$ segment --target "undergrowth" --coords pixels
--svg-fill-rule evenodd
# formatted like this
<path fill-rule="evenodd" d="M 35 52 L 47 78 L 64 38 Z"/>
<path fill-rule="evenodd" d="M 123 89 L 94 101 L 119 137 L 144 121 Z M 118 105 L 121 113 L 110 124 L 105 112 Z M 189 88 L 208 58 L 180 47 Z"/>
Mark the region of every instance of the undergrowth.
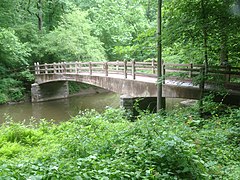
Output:
<path fill-rule="evenodd" d="M 215 116 L 209 119 L 202 119 L 192 110 L 182 109 L 166 113 L 158 113 L 154 114 L 146 113 L 142 113 L 134 123 L 126 120 L 121 110 L 111 109 L 107 109 L 104 113 L 100 114 L 95 111 L 85 111 L 81 112 L 70 120 L 57 125 L 51 122 L 44 120 L 37 124 L 33 123 L 26 125 L 19 123 L 7 122 L 1 125 L 0 130 L 0 179 L 235 179 L 240 179 L 240 149 L 239 145 L 240 133 L 239 118 L 240 120 L 240 110 L 232 110 L 228 115 L 219 117 Z"/>

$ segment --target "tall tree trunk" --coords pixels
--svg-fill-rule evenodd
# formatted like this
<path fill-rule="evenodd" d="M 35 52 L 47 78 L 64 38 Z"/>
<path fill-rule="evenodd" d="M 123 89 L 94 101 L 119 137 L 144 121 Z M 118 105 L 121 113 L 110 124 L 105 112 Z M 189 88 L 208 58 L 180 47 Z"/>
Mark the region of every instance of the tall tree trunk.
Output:
<path fill-rule="evenodd" d="M 43 15 L 42 4 L 42 0 L 38 0 L 37 5 L 38 13 L 36 15 L 38 19 L 38 30 L 41 31 L 42 31 L 43 25 Z"/>
<path fill-rule="evenodd" d="M 162 0 L 158 0 L 158 11 L 157 30 L 157 47 L 158 51 L 157 62 L 157 76 L 160 81 L 157 85 L 157 111 L 159 111 L 161 109 L 165 109 L 166 104 L 165 99 L 162 95 L 163 95 L 162 87 L 163 85 L 163 81 L 162 64 Z"/>
<path fill-rule="evenodd" d="M 208 29 L 207 25 L 207 21 L 208 15 L 207 17 L 205 6 L 206 8 L 206 2 L 207 4 L 206 0 L 201 0 L 202 17 L 202 26 L 203 40 L 204 56 L 204 62 L 205 68 L 205 72 L 207 72 L 209 62 L 208 64 L 208 38 L 207 27 Z"/>

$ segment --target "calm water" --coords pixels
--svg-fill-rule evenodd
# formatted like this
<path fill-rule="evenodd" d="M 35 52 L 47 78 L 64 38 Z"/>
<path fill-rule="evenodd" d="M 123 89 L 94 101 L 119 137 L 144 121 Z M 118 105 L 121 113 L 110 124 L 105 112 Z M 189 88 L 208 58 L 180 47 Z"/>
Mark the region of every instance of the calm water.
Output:
<path fill-rule="evenodd" d="M 0 123 L 3 123 L 5 120 L 5 116 L 8 115 L 15 121 L 17 122 L 26 120 L 27 122 L 33 116 L 36 120 L 43 119 L 49 120 L 53 119 L 56 122 L 68 120 L 72 116 L 74 116 L 78 114 L 80 110 L 90 109 L 94 109 L 100 112 L 102 112 L 107 106 L 116 108 L 119 107 L 119 95 L 111 92 L 106 92 L 108 93 L 95 94 L 80 96 L 76 96 L 65 99 L 58 100 L 38 103 L 31 103 L 29 102 L 20 104 L 12 105 L 4 105 L 0 106 Z"/>
<path fill-rule="evenodd" d="M 115 108 L 119 107 L 120 101 L 119 99 L 120 95 L 110 92 L 106 92 L 106 93 L 77 96 L 72 97 L 65 99 L 58 100 L 38 103 L 32 103 L 28 102 L 20 104 L 12 105 L 4 105 L 0 106 L 0 124 L 4 122 L 7 116 L 11 117 L 13 121 L 17 122 L 28 121 L 32 118 L 37 120 L 42 119 L 50 120 L 52 119 L 56 122 L 64 121 L 68 120 L 72 116 L 74 116 L 78 114 L 80 110 L 90 109 L 94 109 L 99 112 L 102 112 L 107 106 Z M 176 108 L 179 104 L 182 99 L 167 99 L 167 109 L 170 110 Z"/>

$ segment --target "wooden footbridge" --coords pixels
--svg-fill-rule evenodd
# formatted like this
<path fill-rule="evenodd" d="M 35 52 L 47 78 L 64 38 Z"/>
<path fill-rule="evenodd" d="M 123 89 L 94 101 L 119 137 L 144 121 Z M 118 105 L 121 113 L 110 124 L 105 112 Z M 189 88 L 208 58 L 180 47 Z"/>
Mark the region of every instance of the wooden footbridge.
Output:
<path fill-rule="evenodd" d="M 100 87 L 120 94 L 124 94 L 133 97 L 157 97 L 157 83 L 163 83 L 163 97 L 195 99 L 200 99 L 203 93 L 211 91 L 218 92 L 225 92 L 225 99 L 234 103 L 240 105 L 240 68 L 227 66 L 209 66 L 207 70 L 205 69 L 203 65 L 189 64 L 162 64 L 162 77 L 159 79 L 156 74 L 157 63 L 155 61 L 147 62 L 141 62 L 133 61 L 129 62 L 125 61 L 121 62 L 118 61 L 114 62 L 66 62 L 47 64 L 43 64 L 35 63 L 35 84 L 32 85 L 32 101 L 36 102 L 59 98 L 63 98 L 68 96 L 68 88 L 66 82 L 71 81 L 80 82 Z"/>

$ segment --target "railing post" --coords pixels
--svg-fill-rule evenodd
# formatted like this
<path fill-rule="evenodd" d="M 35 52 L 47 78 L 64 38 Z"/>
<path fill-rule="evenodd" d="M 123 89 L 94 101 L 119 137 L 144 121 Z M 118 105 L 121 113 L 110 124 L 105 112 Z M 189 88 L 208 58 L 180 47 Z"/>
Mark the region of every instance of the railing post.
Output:
<path fill-rule="evenodd" d="M 78 72 L 78 63 L 77 60 L 74 64 L 75 67 L 74 72 L 76 75 Z"/>
<path fill-rule="evenodd" d="M 39 62 L 37 62 L 37 74 L 41 74 L 41 71 Z"/>
<path fill-rule="evenodd" d="M 57 64 L 57 71 L 58 73 L 62 73 L 62 67 L 60 62 L 58 63 Z"/>
<path fill-rule="evenodd" d="M 63 68 L 64 70 L 63 66 L 63 62 L 60 62 L 60 73 L 63 73 Z"/>
<path fill-rule="evenodd" d="M 75 64 L 71 64 L 70 62 L 69 67 L 69 73 L 73 73 L 75 70 Z"/>
<path fill-rule="evenodd" d="M 66 74 L 66 64 L 67 63 L 63 62 L 63 73 Z"/>
<path fill-rule="evenodd" d="M 156 71 L 155 68 L 156 70 L 155 65 L 155 61 L 156 60 L 152 59 L 152 73 L 155 74 L 156 72 Z"/>
<path fill-rule="evenodd" d="M 116 68 L 117 72 L 119 69 L 119 61 L 115 62 L 117 63 Z"/>
<path fill-rule="evenodd" d="M 127 62 L 128 61 L 124 60 L 124 78 L 127 79 Z"/>
<path fill-rule="evenodd" d="M 54 62 L 53 64 L 54 74 L 56 74 L 56 63 Z"/>
<path fill-rule="evenodd" d="M 166 74 L 165 64 L 163 62 L 162 65 L 162 84 L 165 84 L 165 80 Z"/>
<path fill-rule="evenodd" d="M 35 75 L 38 74 L 37 65 L 37 63 L 34 63 Z"/>
<path fill-rule="evenodd" d="M 45 74 L 48 74 L 48 68 L 46 62 L 44 65 L 45 70 Z"/>
<path fill-rule="evenodd" d="M 105 62 L 105 76 L 108 76 L 108 62 Z"/>
<path fill-rule="evenodd" d="M 231 71 L 231 66 L 227 66 L 226 69 L 228 73 L 226 75 L 226 82 L 229 83 L 230 83 L 231 79 L 230 80 L 231 76 L 231 73 L 230 75 Z"/>
<path fill-rule="evenodd" d="M 134 81 L 136 78 L 136 72 L 135 74 L 136 69 L 135 64 L 135 60 L 133 60 L 132 63 L 132 77 Z"/>
<path fill-rule="evenodd" d="M 193 76 L 193 64 L 191 62 L 190 67 L 189 77 L 192 78 Z"/>
<path fill-rule="evenodd" d="M 77 74 L 80 73 L 81 73 L 82 62 L 78 62 L 78 67 Z"/>
<path fill-rule="evenodd" d="M 93 63 L 89 62 L 89 75 L 92 75 L 92 64 Z"/>

